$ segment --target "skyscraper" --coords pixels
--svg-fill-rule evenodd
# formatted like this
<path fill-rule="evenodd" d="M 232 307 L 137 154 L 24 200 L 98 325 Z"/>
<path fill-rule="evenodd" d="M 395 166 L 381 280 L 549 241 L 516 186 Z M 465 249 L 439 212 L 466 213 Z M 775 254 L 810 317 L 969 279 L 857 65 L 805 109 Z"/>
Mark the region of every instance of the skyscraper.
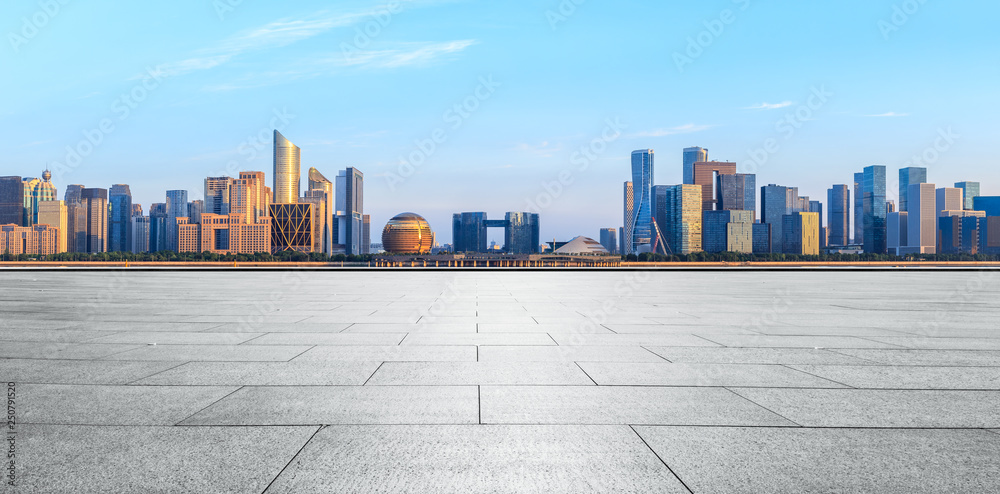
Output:
<path fill-rule="evenodd" d="M 959 182 L 955 184 L 955 187 L 960 189 L 963 191 L 964 203 L 964 209 L 969 210 L 974 210 L 974 201 L 975 197 L 979 197 L 981 192 L 981 184 L 978 182 L 971 182 L 967 181 L 965 182 Z"/>
<path fill-rule="evenodd" d="M 330 213 L 327 207 L 328 202 L 326 192 L 318 190 L 306 190 L 298 202 L 313 204 L 313 210 L 312 217 L 313 223 L 312 228 L 314 241 L 313 252 L 330 254 L 332 251 L 332 244 L 330 240 L 331 228 L 331 224 L 329 220 Z"/>
<path fill-rule="evenodd" d="M 304 203 L 285 204 L 281 203 L 272 203 L 270 207 L 271 225 L 271 245 L 272 253 L 291 251 L 307 253 L 312 252 L 314 244 L 312 225 L 313 221 L 312 216 L 314 209 L 312 204 Z"/>
<path fill-rule="evenodd" d="M 887 215 L 886 200 L 886 167 L 882 165 L 874 165 L 864 168 L 863 197 L 864 252 L 872 254 L 883 254 L 887 252 L 886 231 L 886 219 Z"/>
<path fill-rule="evenodd" d="M 617 229 L 615 228 L 602 228 L 600 231 L 600 242 L 610 254 L 618 254 Z"/>
<path fill-rule="evenodd" d="M 907 167 L 899 170 L 899 206 L 898 210 L 901 212 L 908 211 L 908 193 L 909 185 L 914 184 L 927 183 L 927 169 L 922 167 Z"/>
<path fill-rule="evenodd" d="M 640 252 L 640 246 L 650 246 L 652 239 L 650 222 L 652 217 L 650 196 L 654 171 L 654 151 L 651 149 L 632 151 L 631 160 L 634 204 L 635 214 L 633 218 L 632 239 L 632 251 L 636 253 Z"/>
<path fill-rule="evenodd" d="M 773 253 L 780 253 L 784 252 L 783 244 L 784 238 L 782 230 L 784 223 L 783 217 L 796 211 L 798 200 L 798 189 L 794 187 L 787 187 L 771 184 L 761 187 L 761 222 L 770 225 L 771 241 L 771 248 Z"/>
<path fill-rule="evenodd" d="M 819 213 L 798 211 L 783 216 L 782 223 L 784 253 L 800 255 L 819 255 Z"/>
<path fill-rule="evenodd" d="M 95 253 L 107 252 L 108 243 L 108 190 L 101 188 L 84 188 L 81 192 L 81 201 L 85 214 L 86 235 L 85 249 L 80 252 Z"/>
<path fill-rule="evenodd" d="M 936 253 L 936 239 L 937 219 L 935 189 L 935 185 L 926 183 L 910 184 L 908 191 L 907 232 L 908 239 L 905 247 L 900 248 L 900 253 L 931 254 Z"/>
<path fill-rule="evenodd" d="M 962 189 L 956 188 L 949 188 L 945 187 L 936 189 L 936 209 L 939 216 L 949 216 L 941 213 L 948 211 L 960 211 L 964 210 L 964 200 L 962 194 Z"/>
<path fill-rule="evenodd" d="M 717 197 L 719 210 L 736 210 L 751 211 L 756 220 L 756 176 L 753 174 L 719 174 L 717 177 L 717 185 L 716 189 L 718 193 Z"/>
<path fill-rule="evenodd" d="M 657 247 L 654 251 L 661 252 L 669 249 L 670 225 L 669 215 L 671 211 L 671 206 L 668 201 L 669 190 L 674 186 L 654 185 L 651 190 L 651 199 L 652 221 L 654 223 L 652 231 L 654 243 Z M 663 238 L 657 238 L 658 235 Z"/>
<path fill-rule="evenodd" d="M 335 188 L 334 184 L 325 177 L 315 168 L 310 168 L 308 172 L 308 182 L 309 192 L 316 196 L 321 196 L 325 204 L 325 211 L 320 232 L 322 236 L 323 244 L 323 252 L 331 255 L 334 243 L 333 236 L 333 223 L 336 212 L 334 209 L 334 192 Z"/>
<path fill-rule="evenodd" d="M 125 184 L 116 184 L 111 187 L 109 194 L 110 211 L 109 224 L 109 252 L 126 252 L 131 251 L 132 215 L 132 198 L 129 186 Z"/>
<path fill-rule="evenodd" d="M 24 182 L 24 192 L 25 196 L 24 207 L 24 222 L 25 226 L 31 226 L 38 223 L 39 204 L 43 202 L 56 200 L 58 195 L 57 190 L 51 182 L 51 171 L 45 170 L 42 175 L 42 179 L 32 179 Z"/>
<path fill-rule="evenodd" d="M 178 253 L 178 237 L 177 218 L 188 218 L 188 192 L 185 190 L 168 190 L 166 193 L 166 250 L 171 250 Z"/>
<path fill-rule="evenodd" d="M 703 235 L 703 248 L 705 252 L 713 253 L 726 252 L 753 253 L 753 212 L 744 210 L 716 210 L 704 212 Z"/>
<path fill-rule="evenodd" d="M 131 217 L 131 239 L 130 252 L 137 253 L 149 252 L 150 236 L 150 217 L 139 214 Z"/>
<path fill-rule="evenodd" d="M 233 179 L 227 176 L 220 177 L 206 177 L 204 187 L 204 213 L 220 215 L 228 215 L 230 210 L 230 189 Z"/>
<path fill-rule="evenodd" d="M 887 249 L 889 254 L 898 255 L 902 255 L 908 243 L 908 212 L 890 212 L 887 216 Z"/>
<path fill-rule="evenodd" d="M 29 227 L 34 225 L 34 214 L 36 211 L 34 196 L 33 192 L 37 186 L 41 184 L 41 180 L 33 177 L 26 177 L 22 179 L 22 189 L 23 193 L 22 202 L 22 218 L 20 222 L 23 226 Z"/>
<path fill-rule="evenodd" d="M 371 220 L 370 215 L 364 214 L 362 217 L 362 233 L 361 248 L 359 254 L 362 255 L 366 255 L 370 253 L 371 249 L 371 238 L 370 234 L 371 224 Z M 433 232 L 432 234 L 432 246 L 434 243 Z"/>
<path fill-rule="evenodd" d="M 149 252 L 158 252 L 167 250 L 167 224 L 168 220 L 166 203 L 153 203 L 150 207 L 149 215 L 150 221 L 149 248 Z"/>
<path fill-rule="evenodd" d="M 86 209 L 83 204 L 82 199 L 82 192 L 85 186 L 78 184 L 68 185 L 64 197 L 64 201 L 67 208 L 67 251 L 84 253 L 88 250 L 86 246 L 87 236 Z"/>
<path fill-rule="evenodd" d="M 623 247 L 622 252 L 623 255 L 631 254 L 635 253 L 632 247 L 633 229 L 633 219 L 635 215 L 635 200 L 633 183 L 630 181 L 624 182 L 623 193 L 623 203 L 624 221 L 620 240 Z"/>
<path fill-rule="evenodd" d="M 49 225 L 58 229 L 57 237 L 57 245 L 56 252 L 59 253 L 67 252 L 68 244 L 67 209 L 63 200 L 53 200 L 49 201 L 43 201 L 38 204 L 38 225 Z"/>
<path fill-rule="evenodd" d="M 708 150 L 700 147 L 690 147 L 683 150 L 683 184 L 695 184 L 693 164 L 699 162 L 708 162 L 709 160 Z"/>
<path fill-rule="evenodd" d="M 239 172 L 239 179 L 233 179 L 230 185 L 229 214 L 239 214 L 243 223 L 256 223 L 269 215 L 270 194 L 268 193 L 269 189 L 265 184 L 264 172 L 252 171 Z"/>
<path fill-rule="evenodd" d="M 301 168 L 300 159 L 300 149 L 287 139 L 278 131 L 274 129 L 274 147 L 273 154 L 274 178 L 273 203 L 292 204 L 296 203 L 300 194 L 300 172 Z"/>
<path fill-rule="evenodd" d="M 485 212 L 464 212 L 454 214 L 452 227 L 454 252 L 458 253 L 467 252 L 487 252 L 487 235 L 486 220 L 487 216 Z"/>
<path fill-rule="evenodd" d="M 1000 196 L 980 196 L 975 198 L 974 199 L 974 210 L 984 211 L 988 217 L 1000 216 Z"/>
<path fill-rule="evenodd" d="M 540 234 L 539 215 L 535 213 L 523 212 L 507 212 L 505 216 L 505 244 L 504 248 L 507 254 L 534 254 L 538 252 L 538 247 L 540 244 Z"/>
<path fill-rule="evenodd" d="M 863 199 L 864 195 L 863 191 L 864 177 L 864 173 L 854 173 L 854 208 L 853 229 L 854 233 L 853 244 L 858 245 L 863 245 L 864 239 L 864 222 L 863 220 L 864 216 Z"/>
<path fill-rule="evenodd" d="M 694 171 L 694 184 L 702 186 L 702 211 L 709 211 L 715 210 L 717 201 L 720 194 L 716 187 L 719 182 L 716 178 L 716 175 L 736 175 L 736 163 L 726 162 L 698 162 L 693 165 Z"/>
<path fill-rule="evenodd" d="M 4 225 L 13 224 L 18 226 L 22 226 L 24 212 L 23 208 L 24 188 L 21 176 L 6 176 L 0 178 L 0 225 Z"/>
<path fill-rule="evenodd" d="M 363 188 L 364 180 L 363 173 L 352 166 L 339 172 L 336 181 L 336 198 L 338 244 L 343 245 L 346 255 L 358 255 L 362 254 L 363 234 Z"/>
<path fill-rule="evenodd" d="M 702 186 L 693 184 L 681 184 L 668 188 L 666 199 L 669 211 L 668 223 L 670 253 L 675 254 L 687 254 L 703 251 L 702 235 L 703 230 L 702 193 Z"/>
<path fill-rule="evenodd" d="M 827 206 L 828 212 L 828 229 L 829 245 L 834 246 L 845 246 L 849 245 L 850 237 L 850 215 L 851 207 L 849 185 L 839 184 L 828 190 L 828 202 Z"/>

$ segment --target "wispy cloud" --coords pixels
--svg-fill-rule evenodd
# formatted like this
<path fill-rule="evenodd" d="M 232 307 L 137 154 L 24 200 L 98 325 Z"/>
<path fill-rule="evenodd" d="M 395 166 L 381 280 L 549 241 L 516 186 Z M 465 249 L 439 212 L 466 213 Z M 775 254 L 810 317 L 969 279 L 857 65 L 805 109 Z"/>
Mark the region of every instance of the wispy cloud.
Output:
<path fill-rule="evenodd" d="M 741 109 L 748 110 L 770 110 L 783 108 L 788 107 L 794 104 L 791 100 L 778 103 L 769 103 L 765 102 L 747 107 Z"/>
<path fill-rule="evenodd" d="M 904 117 L 909 116 L 909 113 L 886 112 L 882 114 L 864 115 L 867 117 L 873 117 L 877 118 L 882 117 Z"/>
<path fill-rule="evenodd" d="M 700 132 L 712 128 L 712 125 L 707 125 L 687 124 L 685 125 L 669 128 L 646 131 L 635 133 L 628 136 L 633 138 L 640 137 L 662 137 Z"/>

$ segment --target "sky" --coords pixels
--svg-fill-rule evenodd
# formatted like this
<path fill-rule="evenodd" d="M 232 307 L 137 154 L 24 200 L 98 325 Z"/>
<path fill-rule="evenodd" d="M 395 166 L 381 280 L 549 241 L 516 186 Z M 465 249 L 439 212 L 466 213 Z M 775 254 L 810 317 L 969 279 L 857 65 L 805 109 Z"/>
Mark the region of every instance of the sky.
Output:
<path fill-rule="evenodd" d="M 315 167 L 330 179 L 351 165 L 365 174 L 364 208 L 372 218 L 374 243 L 385 222 L 401 211 L 427 217 L 440 243 L 450 242 L 452 213 L 483 210 L 496 219 L 508 211 L 539 212 L 542 238 L 598 237 L 600 228 L 623 225 L 622 183 L 630 179 L 630 152 L 637 149 L 655 150 L 655 185 L 680 183 L 683 147 L 705 146 L 713 160 L 737 162 L 739 171 L 757 173 L 757 183 L 800 187 L 800 194 L 824 201 L 830 185 L 852 183 L 853 174 L 874 163 L 888 166 L 889 199 L 895 199 L 898 168 L 926 165 L 929 181 L 945 187 L 964 180 L 982 182 L 983 195 L 1000 195 L 1000 169 L 997 150 L 1000 66 L 1000 3 L 987 1 L 899 0 L 782 1 L 738 0 L 673 1 L 599 0 L 464 1 L 460 0 L 258 2 L 247 0 L 177 0 L 170 2 L 39 0 L 0 5 L 0 95 L 0 175 L 38 176 L 48 166 L 61 195 L 69 183 L 107 188 L 116 183 L 129 183 L 135 203 L 163 202 L 167 189 L 188 189 L 192 199 L 202 198 L 204 177 L 263 170 L 273 186 L 271 132 L 276 129 L 301 148 L 303 189 L 308 168 Z M 502 230 L 489 235 L 502 244 Z"/>

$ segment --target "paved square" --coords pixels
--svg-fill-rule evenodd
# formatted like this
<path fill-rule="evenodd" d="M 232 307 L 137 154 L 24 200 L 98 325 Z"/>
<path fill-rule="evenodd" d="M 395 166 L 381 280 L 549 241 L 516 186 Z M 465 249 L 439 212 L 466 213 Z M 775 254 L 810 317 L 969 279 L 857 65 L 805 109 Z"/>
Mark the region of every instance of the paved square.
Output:
<path fill-rule="evenodd" d="M 122 271 L 118 270 L 58 271 L 0 270 L 0 380 L 16 392 L 16 491 L 4 484 L 2 492 L 991 492 L 1000 485 L 1000 272 L 943 270 L 717 271 Z"/>

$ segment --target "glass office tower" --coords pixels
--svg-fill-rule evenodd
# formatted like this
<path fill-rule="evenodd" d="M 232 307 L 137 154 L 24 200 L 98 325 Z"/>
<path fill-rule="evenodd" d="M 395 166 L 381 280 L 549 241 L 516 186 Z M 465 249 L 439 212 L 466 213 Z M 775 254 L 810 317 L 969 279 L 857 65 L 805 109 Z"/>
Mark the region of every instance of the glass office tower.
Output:
<path fill-rule="evenodd" d="M 633 201 L 635 212 L 632 219 L 632 235 L 631 240 L 633 253 L 637 253 L 641 246 L 648 246 L 652 239 L 650 222 L 652 217 L 650 196 L 654 171 L 654 153 L 652 149 L 633 151 L 631 158 L 633 193 Z"/>
<path fill-rule="evenodd" d="M 907 167 L 899 170 L 899 207 L 898 211 L 903 212 L 908 211 L 908 193 L 909 185 L 914 184 L 927 183 L 927 169 L 922 167 Z"/>
<path fill-rule="evenodd" d="M 188 215 L 188 191 L 184 190 L 168 190 L 166 193 L 166 223 L 165 227 L 166 241 L 165 248 L 178 253 L 178 237 L 177 218 L 186 218 Z"/>
<path fill-rule="evenodd" d="M 756 176 L 753 174 L 721 174 L 717 176 L 717 190 L 719 191 L 718 204 L 718 210 L 734 210 L 751 211 L 756 219 Z"/>
<path fill-rule="evenodd" d="M 849 245 L 850 235 L 849 231 L 851 206 L 850 199 L 850 190 L 847 184 L 838 184 L 828 190 L 828 213 L 829 245 L 834 246 L 844 246 Z"/>
<path fill-rule="evenodd" d="M 505 251 L 509 254 L 537 254 L 540 244 L 539 214 L 523 212 L 507 212 L 505 218 Z"/>
<path fill-rule="evenodd" d="M 336 178 L 336 203 L 338 244 L 343 245 L 347 255 L 360 255 L 368 249 L 363 247 L 364 241 L 363 195 L 364 181 L 363 173 L 352 166 L 339 172 Z"/>
<path fill-rule="evenodd" d="M 887 252 L 886 225 L 887 214 L 886 199 L 886 167 L 882 165 L 875 165 L 864 168 L 863 174 L 863 225 L 864 253 L 883 254 Z"/>
<path fill-rule="evenodd" d="M 863 245 L 864 241 L 863 216 L 863 193 L 864 173 L 854 173 L 854 208 L 853 225 L 854 238 L 852 243 L 856 245 Z"/>
<path fill-rule="evenodd" d="M 110 215 L 109 222 L 109 252 L 130 252 L 132 245 L 131 237 L 132 231 L 132 198 L 129 186 L 125 184 L 116 184 L 111 187 L 109 194 Z"/>
<path fill-rule="evenodd" d="M 694 171 L 693 164 L 699 162 L 707 162 L 709 159 L 708 150 L 700 147 L 691 147 L 683 149 L 683 184 L 694 184 Z"/>
<path fill-rule="evenodd" d="M 633 254 L 632 243 L 633 219 L 635 212 L 635 207 L 633 189 L 633 182 L 624 182 L 623 193 L 623 209 L 624 213 L 623 224 L 620 240 L 622 246 L 621 253 L 623 255 Z"/>
<path fill-rule="evenodd" d="M 300 194 L 300 148 L 296 146 L 275 129 L 274 134 L 273 165 L 274 169 L 274 186 L 272 203 L 293 204 L 297 202 Z"/>
<path fill-rule="evenodd" d="M 453 214 L 453 240 L 454 252 L 458 253 L 465 252 L 487 252 L 487 237 L 486 218 L 487 216 L 485 212 L 464 212 Z"/>
<path fill-rule="evenodd" d="M 955 183 L 955 187 L 963 190 L 964 204 L 964 210 L 974 210 L 974 201 L 975 197 L 979 197 L 981 193 L 981 184 L 978 182 L 961 182 Z"/>

